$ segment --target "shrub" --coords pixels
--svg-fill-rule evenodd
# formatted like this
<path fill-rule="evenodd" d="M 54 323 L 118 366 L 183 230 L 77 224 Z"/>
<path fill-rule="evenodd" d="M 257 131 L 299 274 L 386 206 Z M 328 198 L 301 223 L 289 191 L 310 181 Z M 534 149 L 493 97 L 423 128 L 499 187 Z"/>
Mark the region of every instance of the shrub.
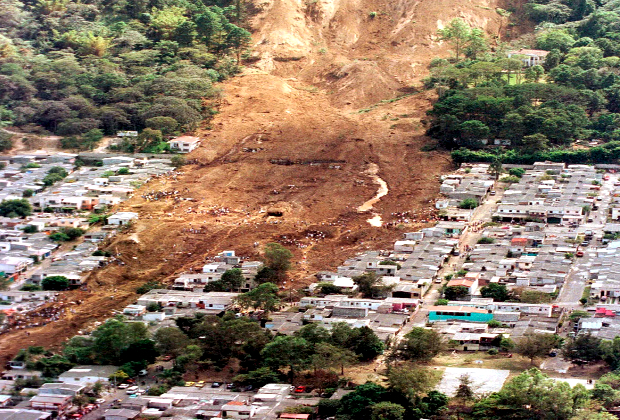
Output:
<path fill-rule="evenodd" d="M 50 276 L 43 279 L 41 283 L 43 290 L 49 290 L 60 291 L 68 289 L 69 285 L 69 281 L 66 277 L 62 276 Z"/>
<path fill-rule="evenodd" d="M 478 202 L 475 199 L 471 198 L 468 198 L 463 200 L 458 204 L 458 208 L 465 209 L 473 209 L 479 206 Z"/>
<path fill-rule="evenodd" d="M 495 240 L 494 238 L 486 237 L 482 237 L 476 242 L 479 244 L 492 244 L 496 241 Z"/>
<path fill-rule="evenodd" d="M 524 175 L 525 171 L 523 168 L 510 168 L 508 171 L 508 173 L 512 176 L 514 176 L 520 178 Z"/>

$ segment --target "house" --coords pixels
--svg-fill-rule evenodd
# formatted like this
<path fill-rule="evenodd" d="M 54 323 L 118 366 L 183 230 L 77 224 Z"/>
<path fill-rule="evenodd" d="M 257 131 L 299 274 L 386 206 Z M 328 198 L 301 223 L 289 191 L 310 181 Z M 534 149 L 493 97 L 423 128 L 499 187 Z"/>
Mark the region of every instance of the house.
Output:
<path fill-rule="evenodd" d="M 108 225 L 116 225 L 121 226 L 129 224 L 133 220 L 138 218 L 138 213 L 132 212 L 118 212 L 108 217 L 107 222 Z"/>
<path fill-rule="evenodd" d="M 125 409 L 107 409 L 103 414 L 103 420 L 119 420 L 136 419 L 141 414 L 140 411 Z"/>
<path fill-rule="evenodd" d="M 452 279 L 447 283 L 447 287 L 463 287 L 467 288 L 469 295 L 473 295 L 478 288 L 478 279 L 456 278 L 458 279 Z"/>
<path fill-rule="evenodd" d="M 38 395 L 31 398 L 29 402 L 30 408 L 35 409 L 47 411 L 54 411 L 61 412 L 68 408 L 71 404 L 72 398 L 70 395 Z"/>
<path fill-rule="evenodd" d="M 243 402 L 239 401 L 230 401 L 222 407 L 222 418 L 244 419 L 248 419 L 253 417 L 255 413 L 257 407 L 253 405 L 249 405 Z"/>
<path fill-rule="evenodd" d="M 429 322 L 431 323 L 439 321 L 458 320 L 470 322 L 483 322 L 485 323 L 493 319 L 492 311 L 482 309 L 463 306 L 432 306 L 428 308 L 429 312 Z"/>
<path fill-rule="evenodd" d="M 58 380 L 63 383 L 68 384 L 76 384 L 80 385 L 95 384 L 96 382 L 109 383 L 109 377 L 117 371 L 118 367 L 107 365 L 98 366 L 94 365 L 87 365 L 83 366 L 77 366 L 59 375 Z"/>
<path fill-rule="evenodd" d="M 46 420 L 51 419 L 52 413 L 43 412 L 35 410 L 31 410 L 23 408 L 14 408 L 10 409 L 0 409 L 0 420 Z"/>
<path fill-rule="evenodd" d="M 15 369 L 10 369 L 6 371 L 2 374 L 2 380 L 13 380 L 22 379 L 24 380 L 40 378 L 42 377 L 42 372 L 38 371 L 34 371 L 28 370 L 21 368 L 13 368 Z"/>
<path fill-rule="evenodd" d="M 170 146 L 171 150 L 181 153 L 188 153 L 196 149 L 199 145 L 201 140 L 199 138 L 191 136 L 182 136 L 168 142 Z"/>
<path fill-rule="evenodd" d="M 509 51 L 507 55 L 509 59 L 513 56 L 518 56 L 523 62 L 526 67 L 531 67 L 537 65 L 542 65 L 545 61 L 547 54 L 548 56 L 549 51 L 542 50 L 526 49 L 522 49 L 517 50 Z"/>

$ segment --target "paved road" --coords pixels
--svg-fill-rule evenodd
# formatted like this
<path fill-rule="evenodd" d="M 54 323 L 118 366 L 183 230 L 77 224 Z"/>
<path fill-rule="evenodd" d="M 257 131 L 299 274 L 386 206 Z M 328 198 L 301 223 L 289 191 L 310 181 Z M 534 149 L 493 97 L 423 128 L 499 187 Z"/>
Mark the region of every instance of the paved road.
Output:
<path fill-rule="evenodd" d="M 593 221 L 582 224 L 577 231 L 582 234 L 588 230 L 594 231 L 594 239 L 588 247 L 580 247 L 579 249 L 584 251 L 584 257 L 575 259 L 577 260 L 570 270 L 566 280 L 556 301 L 559 306 L 575 309 L 582 307 L 579 301 L 581 299 L 588 280 L 588 271 L 592 264 L 592 260 L 596 255 L 596 246 L 601 244 L 603 233 L 602 229 L 607 220 L 608 210 L 614 188 L 613 184 L 618 181 L 619 174 L 610 174 L 610 179 L 603 182 L 599 195 L 601 200 L 597 201 L 599 209 L 590 213 L 589 218 Z"/>
<path fill-rule="evenodd" d="M 473 248 L 476 243 L 482 236 L 482 229 L 476 232 L 469 228 L 459 237 L 459 248 L 460 254 L 458 257 L 454 256 L 450 256 L 446 264 L 440 269 L 437 278 L 443 279 L 446 275 L 451 274 L 460 270 L 465 262 L 467 255 L 465 251 L 467 245 Z M 483 223 L 491 221 L 492 214 L 503 195 L 504 189 L 496 187 L 496 195 L 488 197 L 486 201 L 474 211 L 472 218 L 469 224 L 472 225 L 478 222 Z M 440 290 L 443 286 L 444 281 L 441 283 L 433 283 L 431 287 L 424 297 L 424 304 L 416 314 L 411 322 L 408 326 L 410 330 L 414 326 L 425 326 L 428 312 L 425 307 L 433 305 L 440 297 Z"/>

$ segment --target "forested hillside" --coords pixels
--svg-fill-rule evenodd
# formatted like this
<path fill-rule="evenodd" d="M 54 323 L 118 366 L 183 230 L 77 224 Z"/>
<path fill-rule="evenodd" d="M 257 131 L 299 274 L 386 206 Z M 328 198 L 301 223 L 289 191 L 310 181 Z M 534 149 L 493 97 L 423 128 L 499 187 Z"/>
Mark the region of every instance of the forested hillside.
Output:
<path fill-rule="evenodd" d="M 9 125 L 24 126 L 32 132 L 40 127 L 67 138 L 65 144 L 86 146 L 101 137 L 102 132 L 110 135 L 118 130 L 141 130 L 148 126 L 149 139 L 141 144 L 156 148 L 162 134 L 194 129 L 212 111 L 209 100 L 217 94 L 213 84 L 236 72 L 241 53 L 250 41 L 250 33 L 242 28 L 247 12 L 242 1 L 216 0 L 193 1 L 185 0 L 48 0 L 0 0 L 0 127 Z M 138 146 L 126 145 L 130 152 Z"/>
<path fill-rule="evenodd" d="M 432 118 L 429 133 L 448 148 L 463 147 L 470 149 L 481 149 L 486 139 L 506 139 L 517 152 L 498 154 L 507 161 L 553 158 L 568 160 L 605 161 L 620 157 L 619 144 L 612 143 L 591 153 L 578 152 L 546 153 L 551 148 L 566 148 L 577 141 L 601 140 L 605 142 L 620 140 L 620 1 L 554 0 L 531 0 L 524 6 L 528 16 L 538 24 L 535 36 L 527 36 L 509 45 L 498 45 L 493 53 L 475 37 L 475 31 L 462 22 L 453 21 L 449 33 L 444 39 L 456 46 L 460 42 L 464 47 L 464 56 L 453 60 L 435 59 L 431 65 L 431 76 L 427 81 L 428 86 L 437 86 L 444 94 L 429 113 Z M 524 66 L 521 55 L 508 53 L 523 47 L 549 51 L 543 65 Z M 456 153 L 457 160 L 487 160 L 496 155 L 485 153 L 467 153 L 463 151 Z"/>

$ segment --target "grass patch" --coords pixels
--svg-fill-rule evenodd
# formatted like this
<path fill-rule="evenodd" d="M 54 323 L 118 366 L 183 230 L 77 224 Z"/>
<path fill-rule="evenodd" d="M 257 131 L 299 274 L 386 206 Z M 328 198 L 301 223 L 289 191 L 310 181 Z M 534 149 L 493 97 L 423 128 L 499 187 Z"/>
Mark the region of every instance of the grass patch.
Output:
<path fill-rule="evenodd" d="M 513 353 L 513 358 L 508 358 L 502 354 L 492 356 L 484 352 L 456 352 L 452 353 L 445 353 L 433 359 L 432 365 L 439 367 L 461 367 L 493 369 L 502 369 L 517 372 L 521 372 L 532 367 L 529 359 Z M 475 361 L 482 361 L 482 363 L 475 363 Z"/>
<path fill-rule="evenodd" d="M 367 113 L 375 109 L 380 106 L 380 105 L 393 103 L 403 99 L 414 95 L 418 93 L 416 92 L 412 93 L 410 93 L 399 96 L 394 98 L 383 100 L 377 103 L 370 106 L 370 107 L 358 110 L 357 113 L 360 114 Z"/>

